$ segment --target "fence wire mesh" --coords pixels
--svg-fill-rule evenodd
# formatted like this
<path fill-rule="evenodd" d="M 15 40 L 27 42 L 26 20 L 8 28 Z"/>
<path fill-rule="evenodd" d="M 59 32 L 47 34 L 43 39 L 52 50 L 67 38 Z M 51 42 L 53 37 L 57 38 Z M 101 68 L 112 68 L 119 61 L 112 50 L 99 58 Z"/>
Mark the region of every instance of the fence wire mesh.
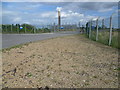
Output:
<path fill-rule="evenodd" d="M 118 34 L 120 31 L 120 29 L 118 23 L 118 18 L 120 18 L 120 15 L 119 17 L 117 13 L 116 15 L 106 18 L 98 18 L 98 23 L 97 20 L 93 20 L 88 22 L 86 25 L 86 31 L 87 31 L 86 35 L 89 36 L 90 39 L 100 42 L 104 44 L 114 46 L 112 47 L 120 48 L 120 46 L 118 44 Z M 97 31 L 98 29 L 98 33 Z"/>
<path fill-rule="evenodd" d="M 69 23 L 62 24 L 60 28 L 59 28 L 57 24 L 53 23 L 47 25 L 45 24 L 36 25 L 26 24 L 2 24 L 2 33 L 49 33 L 53 32 L 66 31 L 76 31 L 77 29 L 77 24 L 67 24 Z"/>

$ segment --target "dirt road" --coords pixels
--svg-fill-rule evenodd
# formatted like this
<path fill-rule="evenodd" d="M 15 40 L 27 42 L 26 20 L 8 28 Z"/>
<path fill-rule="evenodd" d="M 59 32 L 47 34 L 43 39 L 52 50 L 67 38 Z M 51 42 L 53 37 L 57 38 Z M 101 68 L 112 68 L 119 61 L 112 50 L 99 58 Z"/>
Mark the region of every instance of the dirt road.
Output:
<path fill-rule="evenodd" d="M 14 48 L 8 51 L 4 52 L 3 53 L 3 87 L 16 88 L 25 88 L 25 87 L 29 88 L 34 87 L 34 88 L 39 87 L 43 87 L 47 86 L 50 88 L 80 88 L 117 88 L 118 86 L 118 74 L 117 67 L 118 53 L 117 49 L 112 48 L 108 46 L 97 43 L 86 38 L 81 35 L 70 35 L 72 36 L 67 36 L 63 37 L 40 41 L 41 42 L 36 42 L 28 44 L 18 48 Z"/>

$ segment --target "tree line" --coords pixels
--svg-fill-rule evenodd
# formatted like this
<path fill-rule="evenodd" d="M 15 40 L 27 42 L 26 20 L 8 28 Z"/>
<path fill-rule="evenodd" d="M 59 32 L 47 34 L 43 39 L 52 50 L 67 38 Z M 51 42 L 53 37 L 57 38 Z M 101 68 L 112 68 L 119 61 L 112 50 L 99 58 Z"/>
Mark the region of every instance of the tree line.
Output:
<path fill-rule="evenodd" d="M 43 33 L 50 32 L 50 29 L 46 28 L 36 28 L 35 26 L 28 24 L 20 24 L 22 25 L 18 24 L 13 25 L 15 24 L 2 24 L 2 33 Z"/>

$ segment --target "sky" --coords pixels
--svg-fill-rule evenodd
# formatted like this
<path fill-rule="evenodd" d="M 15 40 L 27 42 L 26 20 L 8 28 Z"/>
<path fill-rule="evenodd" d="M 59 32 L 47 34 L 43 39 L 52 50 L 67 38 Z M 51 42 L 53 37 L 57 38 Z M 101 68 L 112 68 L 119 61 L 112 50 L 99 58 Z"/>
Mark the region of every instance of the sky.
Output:
<path fill-rule="evenodd" d="M 119 0 L 0 0 L 3 2 L 119 2 Z"/>
<path fill-rule="evenodd" d="M 108 18 L 114 13 L 118 10 L 118 3 L 116 2 L 2 2 L 2 24 L 18 24 L 16 23 L 23 24 L 23 23 L 35 25 L 45 24 L 43 25 L 49 24 L 53 24 L 55 21 L 56 25 L 58 21 L 57 16 L 57 10 L 60 9 L 61 13 L 61 20 L 62 24 L 74 24 L 80 22 L 83 24 L 84 24 L 88 21 L 92 19 L 94 20 L 95 19 L 99 17 L 102 19 L 103 18 Z"/>

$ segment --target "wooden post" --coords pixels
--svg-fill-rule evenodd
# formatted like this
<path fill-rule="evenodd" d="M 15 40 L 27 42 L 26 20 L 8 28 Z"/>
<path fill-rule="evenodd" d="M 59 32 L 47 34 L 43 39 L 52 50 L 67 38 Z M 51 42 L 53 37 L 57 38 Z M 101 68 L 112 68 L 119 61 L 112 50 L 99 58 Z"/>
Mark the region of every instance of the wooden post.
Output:
<path fill-rule="evenodd" d="M 112 37 L 112 15 L 110 18 L 110 27 L 109 40 L 109 47 L 111 45 Z"/>
<path fill-rule="evenodd" d="M 98 41 L 98 18 L 96 21 L 96 41 Z"/>

